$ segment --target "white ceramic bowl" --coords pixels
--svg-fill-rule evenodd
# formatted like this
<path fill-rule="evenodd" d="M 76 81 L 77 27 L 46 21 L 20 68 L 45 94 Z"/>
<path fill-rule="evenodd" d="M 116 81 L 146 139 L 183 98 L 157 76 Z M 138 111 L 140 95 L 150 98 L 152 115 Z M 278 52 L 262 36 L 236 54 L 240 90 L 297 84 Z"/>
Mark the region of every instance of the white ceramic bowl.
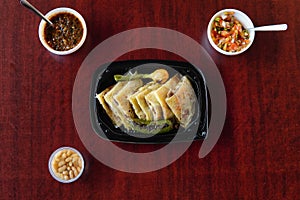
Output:
<path fill-rule="evenodd" d="M 54 179 L 62 183 L 70 183 L 76 181 L 82 174 L 84 170 L 85 165 L 84 164 L 84 160 L 82 155 L 79 151 L 74 148 L 70 147 L 61 147 L 54 151 L 51 155 L 48 162 L 48 168 L 51 175 Z M 77 176 L 68 180 L 65 180 L 61 178 L 56 175 L 52 166 L 52 162 L 58 152 L 62 151 L 63 150 L 70 150 L 76 153 L 79 157 L 81 161 L 82 165 L 81 169 Z"/>
<path fill-rule="evenodd" d="M 242 53 L 246 51 L 252 44 L 254 40 L 255 36 L 255 31 L 251 30 L 249 30 L 248 29 L 250 38 L 249 36 L 250 43 L 245 47 L 239 51 L 235 52 L 228 52 L 223 50 L 216 45 L 213 41 L 211 37 L 211 32 L 213 23 L 215 18 L 219 16 L 220 16 L 226 12 L 234 12 L 234 16 L 237 20 L 241 22 L 242 26 L 246 29 L 253 28 L 254 26 L 250 18 L 244 13 L 238 10 L 234 9 L 225 9 L 216 13 L 211 19 L 208 25 L 207 32 L 208 39 L 212 47 L 216 50 L 222 54 L 227 55 L 237 55 Z"/>
<path fill-rule="evenodd" d="M 83 28 L 83 33 L 82 37 L 80 41 L 74 48 L 64 51 L 59 51 L 55 50 L 48 45 L 45 39 L 44 33 L 44 29 L 45 29 L 47 23 L 43 20 L 40 22 L 38 31 L 39 37 L 40 40 L 43 46 L 50 52 L 57 55 L 67 55 L 72 53 L 76 51 L 82 46 L 85 41 L 87 34 L 87 27 L 84 18 L 76 11 L 70 8 L 62 7 L 61 8 L 57 8 L 52 10 L 48 12 L 45 16 L 49 19 L 54 16 L 60 13 L 69 13 L 75 15 L 75 17 L 77 17 L 81 23 Z"/>

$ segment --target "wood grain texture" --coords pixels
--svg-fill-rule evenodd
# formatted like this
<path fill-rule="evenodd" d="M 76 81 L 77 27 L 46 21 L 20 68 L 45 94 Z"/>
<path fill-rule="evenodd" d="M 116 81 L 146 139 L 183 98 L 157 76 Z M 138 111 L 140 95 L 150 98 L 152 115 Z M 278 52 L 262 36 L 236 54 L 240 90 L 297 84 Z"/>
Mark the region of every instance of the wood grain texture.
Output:
<path fill-rule="evenodd" d="M 0 70 L 0 199 L 289 199 L 293 200 L 300 199 L 300 142 L 299 105 L 300 62 L 299 17 L 300 3 L 296 0 L 242 1 L 181 1 L 177 0 L 163 1 L 156 0 L 152 1 L 114 0 L 106 1 L 94 0 L 82 1 L 78 0 L 68 1 L 53 0 L 46 3 L 42 0 L 30 0 L 44 13 L 54 8 L 64 6 L 74 8 L 84 16 L 88 27 L 88 34 L 86 42 L 80 50 L 72 55 L 59 57 L 49 54 L 38 41 L 37 30 L 40 19 L 21 6 L 18 1 L 3 0 L 1 5 Z M 227 116 L 223 132 L 217 144 L 209 155 L 202 159 L 197 156 L 202 142 L 194 142 L 188 150 L 176 162 L 158 171 L 142 174 L 133 174 L 116 171 L 104 165 L 94 158 L 84 147 L 76 131 L 73 120 L 71 107 L 73 84 L 81 63 L 91 50 L 101 42 L 113 35 L 129 29 L 147 26 L 169 28 L 183 33 L 197 41 L 207 50 L 217 65 L 224 81 L 227 95 Z M 253 46 L 245 53 L 238 56 L 228 57 L 219 54 L 210 47 L 206 38 L 206 29 L 208 21 L 214 13 L 223 8 L 236 8 L 246 12 L 256 26 L 279 23 L 289 23 L 288 31 L 275 33 L 257 33 Z M 85 172 L 77 182 L 65 185 L 57 182 L 50 176 L 47 166 L 50 154 L 57 148 L 66 145 L 73 146 L 83 153 L 87 163 Z M 145 49 L 123 55 L 119 60 L 134 59 L 154 59 L 181 60 L 179 56 L 164 51 Z M 153 145 L 117 144 L 122 148 L 137 152 L 147 152 L 157 147 Z"/>

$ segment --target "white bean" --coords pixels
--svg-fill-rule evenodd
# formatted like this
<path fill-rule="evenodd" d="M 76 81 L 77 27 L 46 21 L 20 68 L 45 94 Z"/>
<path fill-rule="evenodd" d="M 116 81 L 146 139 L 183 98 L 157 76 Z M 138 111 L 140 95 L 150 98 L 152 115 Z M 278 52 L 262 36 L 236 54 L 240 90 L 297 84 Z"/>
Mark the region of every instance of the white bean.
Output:
<path fill-rule="evenodd" d="M 69 162 L 73 159 L 71 157 L 67 157 L 65 160 L 65 162 Z"/>
<path fill-rule="evenodd" d="M 73 171 L 71 171 L 73 170 L 69 171 L 69 175 L 71 179 L 74 178 Z"/>
<path fill-rule="evenodd" d="M 63 167 L 58 168 L 58 172 L 60 172 L 60 173 L 66 170 L 67 166 L 66 168 L 66 165 L 61 166 Z"/>
<path fill-rule="evenodd" d="M 65 165 L 65 161 L 61 160 L 63 161 L 61 161 L 58 163 L 58 167 L 60 167 L 64 165 Z"/>
<path fill-rule="evenodd" d="M 72 153 L 69 149 L 67 152 L 67 156 L 70 156 Z"/>
<path fill-rule="evenodd" d="M 62 157 L 64 160 L 67 156 L 67 154 L 65 153 L 64 154 L 63 152 Z"/>

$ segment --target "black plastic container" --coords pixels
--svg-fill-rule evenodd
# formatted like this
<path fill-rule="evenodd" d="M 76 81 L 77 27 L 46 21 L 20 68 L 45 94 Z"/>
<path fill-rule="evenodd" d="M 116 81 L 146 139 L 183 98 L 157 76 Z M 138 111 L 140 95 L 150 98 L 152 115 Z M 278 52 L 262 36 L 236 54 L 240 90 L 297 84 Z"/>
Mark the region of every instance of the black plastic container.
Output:
<path fill-rule="evenodd" d="M 102 138 L 117 142 L 138 143 L 169 143 L 171 140 L 176 142 L 203 139 L 207 138 L 208 128 L 208 97 L 205 79 L 200 69 L 195 67 L 189 63 L 185 62 L 158 60 L 131 60 L 129 61 L 121 61 L 103 65 L 96 70 L 92 79 L 90 98 L 90 105 L 91 123 L 95 133 L 99 135 Z M 168 70 L 171 78 L 175 73 L 179 73 L 188 77 L 192 85 L 197 97 L 198 103 L 196 103 L 196 112 L 193 118 L 191 125 L 185 129 L 181 128 L 164 133 L 153 135 L 149 135 L 145 138 L 145 134 L 141 133 L 128 134 L 120 128 L 115 127 L 95 96 L 108 87 L 115 84 L 114 75 L 117 74 L 124 74 L 130 71 L 136 71 L 139 73 L 150 73 L 159 68 L 164 68 Z"/>

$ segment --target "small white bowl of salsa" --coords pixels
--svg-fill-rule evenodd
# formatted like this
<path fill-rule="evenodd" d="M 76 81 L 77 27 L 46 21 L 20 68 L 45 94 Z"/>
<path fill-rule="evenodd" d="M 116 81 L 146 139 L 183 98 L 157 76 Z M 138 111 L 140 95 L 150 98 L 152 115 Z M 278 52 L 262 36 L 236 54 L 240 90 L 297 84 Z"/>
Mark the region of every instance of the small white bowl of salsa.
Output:
<path fill-rule="evenodd" d="M 250 18 L 244 13 L 238 10 L 234 9 L 225 9 L 216 13 L 211 19 L 208 25 L 207 32 L 208 39 L 212 47 L 216 50 L 222 54 L 227 55 L 237 55 L 242 53 L 246 51 L 252 44 L 254 40 L 255 36 L 255 31 L 249 28 L 255 28 Z"/>
<path fill-rule="evenodd" d="M 76 11 L 70 8 L 63 7 L 52 10 L 45 15 L 53 24 L 53 26 L 48 24 L 42 19 L 39 25 L 39 31 L 38 29 L 39 38 L 43 46 L 50 52 L 57 55 L 67 55 L 72 53 L 78 50 L 82 46 L 85 41 L 87 34 L 87 29 L 85 21 L 83 17 Z"/>

